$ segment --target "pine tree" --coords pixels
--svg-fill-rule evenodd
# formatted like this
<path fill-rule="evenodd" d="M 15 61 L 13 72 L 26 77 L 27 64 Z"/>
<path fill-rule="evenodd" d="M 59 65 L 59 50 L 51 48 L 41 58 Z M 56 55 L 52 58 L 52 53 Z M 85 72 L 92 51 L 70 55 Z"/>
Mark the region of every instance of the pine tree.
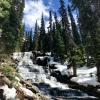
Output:
<path fill-rule="evenodd" d="M 35 26 L 33 39 L 33 47 L 34 51 L 38 51 L 39 49 L 39 34 L 40 36 L 39 31 L 39 27 L 37 23 L 37 22 L 36 20 Z"/>
<path fill-rule="evenodd" d="M 61 18 L 61 19 L 62 33 L 61 31 L 62 35 L 64 41 L 66 54 L 70 51 L 70 49 L 76 46 L 75 42 L 74 42 L 72 37 L 71 34 L 70 26 L 68 18 L 68 16 L 65 6 L 64 0 L 60 0 L 60 6 L 59 10 Z"/>
<path fill-rule="evenodd" d="M 66 29 L 68 25 L 67 13 L 64 3 L 65 5 L 64 0 L 60 0 L 60 9 L 59 10 L 61 17 L 62 28 L 65 29 Z"/>
<path fill-rule="evenodd" d="M 54 43 L 55 41 L 54 47 L 54 51 L 57 55 L 58 56 L 59 56 L 61 61 L 65 60 L 64 59 L 65 50 L 65 46 L 62 38 L 60 32 L 61 34 L 61 27 L 62 26 L 58 25 L 54 35 Z"/>
<path fill-rule="evenodd" d="M 92 9 L 94 10 L 94 14 L 96 22 L 96 25 L 94 27 L 94 31 L 95 33 L 93 35 L 94 39 L 93 37 L 94 40 L 93 41 L 94 49 L 93 47 L 94 51 L 94 54 L 95 52 L 94 56 L 97 68 L 97 75 L 99 83 L 100 81 L 100 27 L 99 29 L 100 25 L 100 1 L 98 0 L 94 1 L 93 1 L 92 5 L 94 5 L 95 9 L 96 10 Z"/>
<path fill-rule="evenodd" d="M 46 36 L 45 32 L 46 34 L 45 30 L 45 26 L 44 17 L 42 13 L 41 23 L 40 34 L 40 40 L 39 38 L 40 42 L 40 45 L 39 43 L 40 47 L 40 51 L 42 52 L 45 52 L 45 36 Z"/>
<path fill-rule="evenodd" d="M 52 44 L 52 52 L 55 53 L 55 48 L 56 42 L 55 38 L 56 40 L 56 34 L 55 36 L 56 31 L 56 27 L 57 28 L 55 24 L 56 23 L 53 23 L 52 36 L 53 39 Z"/>
<path fill-rule="evenodd" d="M 72 13 L 70 6 L 68 6 L 68 10 L 71 22 L 72 33 L 73 35 L 74 40 L 77 45 L 81 45 L 81 41 L 80 37 L 76 24 L 73 16 Z"/>
<path fill-rule="evenodd" d="M 57 14 L 55 13 L 54 13 L 55 25 L 56 27 L 54 28 L 57 28 L 58 24 Z"/>
<path fill-rule="evenodd" d="M 80 28 L 82 32 L 82 37 L 85 49 L 86 55 L 86 56 L 90 56 L 93 57 L 93 58 L 95 61 L 97 67 L 97 71 L 98 81 L 100 81 L 100 66 L 99 68 L 100 64 L 100 51 L 99 53 L 100 49 L 99 51 L 100 45 L 100 38 L 98 25 L 100 25 L 98 22 L 99 22 L 100 18 L 98 17 L 99 15 L 99 10 L 98 10 L 100 7 L 100 1 L 98 0 L 99 1 L 95 1 L 91 2 L 91 0 L 88 0 L 88 2 L 85 0 L 80 0 L 82 1 L 76 0 L 71 0 L 74 7 L 75 9 L 75 7 L 78 8 L 79 12 L 79 16 Z"/>
<path fill-rule="evenodd" d="M 25 47 L 26 45 L 25 50 L 26 52 L 30 51 L 30 31 L 27 31 L 26 34 L 26 42 L 25 40 L 26 44 Z"/>
<path fill-rule="evenodd" d="M 3 0 L 1 1 L 0 2 L 0 7 L 1 11 L 0 22 L 2 22 L 0 25 L 1 30 L 2 28 L 2 34 L 3 32 L 1 39 L 2 42 L 3 40 L 2 45 L 2 46 L 0 46 L 1 47 L 3 46 L 3 50 L 2 51 L 6 53 L 10 53 L 14 51 L 15 51 L 17 45 L 18 46 L 19 46 L 20 49 L 22 45 L 23 29 L 23 28 L 21 20 L 24 6 L 22 6 L 22 4 L 24 5 L 24 1 L 18 0 L 12 1 L 14 0 Z M 19 9 L 20 8 L 22 9 Z M 1 21 L 2 20 L 4 21 Z"/>
<path fill-rule="evenodd" d="M 52 11 L 50 9 L 49 14 L 49 27 L 51 33 L 52 30 Z"/>
<path fill-rule="evenodd" d="M 53 52 L 52 51 L 52 44 L 53 40 L 52 33 L 53 35 L 52 30 L 53 27 L 52 22 L 52 11 L 49 11 L 49 30 L 48 34 L 49 40 L 49 51 Z"/>
<path fill-rule="evenodd" d="M 33 39 L 32 41 L 33 37 L 33 33 L 32 28 L 29 33 L 29 43 L 30 47 L 29 45 L 29 51 L 33 51 Z"/>

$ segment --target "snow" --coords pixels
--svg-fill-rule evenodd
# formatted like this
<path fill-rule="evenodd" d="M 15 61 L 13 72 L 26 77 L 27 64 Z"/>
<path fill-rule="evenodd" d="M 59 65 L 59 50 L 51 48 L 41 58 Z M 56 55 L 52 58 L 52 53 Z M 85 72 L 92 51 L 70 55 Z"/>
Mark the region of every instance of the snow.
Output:
<path fill-rule="evenodd" d="M 64 65 L 68 65 L 69 63 L 67 59 L 64 63 Z"/>
<path fill-rule="evenodd" d="M 56 69 L 53 69 L 53 71 L 58 71 L 63 75 L 67 75 L 68 76 L 72 75 L 72 72 L 67 69 L 67 65 L 63 64 L 65 65 L 61 65 L 60 63 L 52 61 L 51 62 L 50 60 L 49 65 L 55 65 Z"/>
<path fill-rule="evenodd" d="M 99 81 L 98 83 L 97 80 L 96 74 L 97 72 L 96 67 L 90 68 L 89 68 L 85 66 L 86 67 L 78 68 L 77 71 L 77 77 L 73 77 L 71 80 L 80 84 L 81 85 L 87 86 L 90 85 L 95 86 L 100 85 Z"/>
<path fill-rule="evenodd" d="M 11 99 L 15 99 L 17 94 L 16 93 L 16 89 L 14 88 L 8 88 L 8 85 L 3 85 L 5 86 L 0 87 L 0 89 L 3 89 L 4 90 L 3 94 L 6 98 L 6 100 Z"/>
<path fill-rule="evenodd" d="M 42 56 L 40 56 L 35 59 L 39 59 L 44 60 L 44 57 Z"/>
<path fill-rule="evenodd" d="M 78 75 L 83 74 L 90 74 L 91 73 L 96 74 L 97 72 L 96 67 L 91 68 L 87 68 L 86 66 L 81 68 L 80 69 L 79 67 L 77 71 Z"/>
<path fill-rule="evenodd" d="M 51 59 L 48 63 L 48 65 L 56 65 L 61 63 L 55 62 L 54 63 L 53 58 L 51 58 Z"/>
<path fill-rule="evenodd" d="M 13 59 L 16 60 L 21 61 L 21 63 L 24 61 L 31 63 L 33 62 L 31 61 L 30 61 L 30 57 L 34 56 L 33 55 L 32 52 L 23 52 L 25 53 L 20 52 L 17 52 L 13 53 Z M 27 61 L 28 59 L 29 61 Z"/>
<path fill-rule="evenodd" d="M 100 92 L 100 89 L 97 89 L 98 92 Z"/>
<path fill-rule="evenodd" d="M 46 54 L 47 56 L 51 56 L 51 52 L 47 52 Z"/>
<path fill-rule="evenodd" d="M 15 59 L 20 61 L 22 58 L 22 54 L 23 53 L 19 52 L 20 53 L 17 52 L 13 53 L 13 59 Z"/>
<path fill-rule="evenodd" d="M 69 88 L 67 84 L 66 85 L 62 83 L 58 82 L 57 81 L 54 77 L 50 77 L 52 78 L 52 81 L 48 79 L 46 79 L 45 78 L 44 83 L 48 84 L 53 88 L 57 88 L 65 90 L 63 89 L 69 89 Z"/>
<path fill-rule="evenodd" d="M 26 96 L 33 97 L 34 95 L 32 91 L 23 87 L 20 87 L 20 88 Z"/>
<path fill-rule="evenodd" d="M 67 70 L 67 66 L 58 64 L 54 66 L 58 69 L 56 70 L 59 70 L 61 73 L 63 70 Z"/>
<path fill-rule="evenodd" d="M 54 66 L 58 69 L 54 69 L 54 71 L 60 71 L 61 75 L 65 75 L 69 76 L 72 75 L 72 72 L 68 70 L 66 65 L 65 65 L 58 64 Z"/>

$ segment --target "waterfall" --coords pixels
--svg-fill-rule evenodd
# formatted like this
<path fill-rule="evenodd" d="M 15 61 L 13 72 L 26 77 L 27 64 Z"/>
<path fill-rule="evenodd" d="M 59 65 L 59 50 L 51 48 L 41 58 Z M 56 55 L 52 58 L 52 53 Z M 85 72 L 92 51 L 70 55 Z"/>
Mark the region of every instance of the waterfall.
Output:
<path fill-rule="evenodd" d="M 92 100 L 97 100 L 93 98 L 95 97 L 89 96 L 85 93 L 81 91 L 72 89 L 67 86 L 69 85 L 61 83 L 56 80 L 56 78 L 52 77 L 49 72 L 47 73 L 44 71 L 43 66 L 39 66 L 34 64 L 33 63 L 32 59 L 31 59 L 33 56 L 32 52 L 26 52 L 24 53 L 15 53 L 13 54 L 13 58 L 18 60 L 19 62 L 17 67 L 19 71 L 19 73 L 22 79 L 23 78 L 25 80 L 31 80 L 33 85 L 35 85 L 41 90 L 41 94 L 42 92 L 43 94 L 51 97 L 52 98 L 59 97 L 59 96 L 63 98 L 91 98 L 91 100 L 94 99 Z M 87 100 L 85 99 L 80 99 L 83 100 Z"/>

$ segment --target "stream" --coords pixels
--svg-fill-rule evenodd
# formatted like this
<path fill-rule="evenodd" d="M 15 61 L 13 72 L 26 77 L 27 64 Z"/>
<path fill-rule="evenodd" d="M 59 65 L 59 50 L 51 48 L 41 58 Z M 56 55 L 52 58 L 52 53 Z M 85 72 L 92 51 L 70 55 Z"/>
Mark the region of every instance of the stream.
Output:
<path fill-rule="evenodd" d="M 96 97 L 89 95 L 86 93 L 85 93 L 82 91 L 70 88 L 69 88 L 68 84 L 61 83 L 57 81 L 57 79 L 51 76 L 49 72 L 47 73 L 44 71 L 43 66 L 39 66 L 34 64 L 33 63 L 32 59 L 31 59 L 33 55 L 31 52 L 25 52 L 24 54 L 22 53 L 14 53 L 14 59 L 16 59 L 20 62 L 19 63 L 17 67 L 19 71 L 20 76 L 25 80 L 31 80 L 33 85 L 36 85 L 34 86 L 38 87 L 42 94 L 44 94 L 44 95 L 49 97 L 52 100 L 56 100 L 56 98 L 61 98 L 63 100 L 99 100 Z"/>

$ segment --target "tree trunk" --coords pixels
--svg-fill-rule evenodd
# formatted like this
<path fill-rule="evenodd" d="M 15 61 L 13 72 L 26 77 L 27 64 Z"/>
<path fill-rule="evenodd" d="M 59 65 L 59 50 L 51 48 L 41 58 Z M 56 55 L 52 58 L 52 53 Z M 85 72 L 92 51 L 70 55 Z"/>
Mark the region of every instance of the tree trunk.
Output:
<path fill-rule="evenodd" d="M 99 83 L 100 81 L 100 59 L 97 59 L 96 61 L 97 73 L 97 77 Z"/>
<path fill-rule="evenodd" d="M 77 74 L 77 67 L 75 62 L 73 58 L 72 62 L 73 70 L 73 76 L 75 76 L 76 78 Z"/>

